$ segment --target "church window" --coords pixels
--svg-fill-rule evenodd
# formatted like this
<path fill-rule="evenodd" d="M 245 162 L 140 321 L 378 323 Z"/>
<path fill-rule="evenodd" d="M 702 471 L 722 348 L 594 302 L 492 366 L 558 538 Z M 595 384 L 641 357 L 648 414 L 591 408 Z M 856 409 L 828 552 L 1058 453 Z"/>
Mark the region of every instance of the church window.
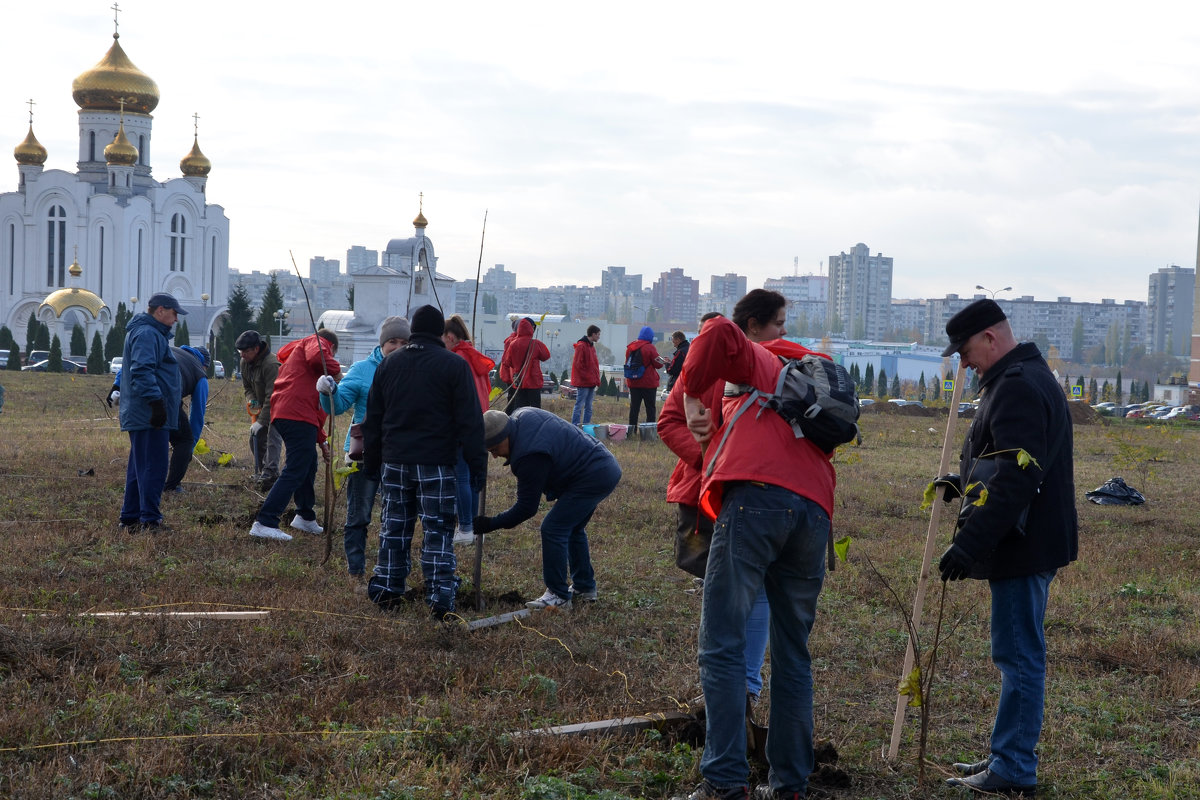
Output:
<path fill-rule="evenodd" d="M 170 271 L 184 271 L 186 266 L 186 257 L 187 227 L 186 218 L 181 214 L 177 213 L 171 216 L 169 239 L 170 237 Z"/>
<path fill-rule="evenodd" d="M 147 157 L 146 140 L 145 135 L 140 135 L 138 147 L 140 165 L 147 165 Z"/>
<path fill-rule="evenodd" d="M 61 287 L 65 285 L 65 266 L 66 244 L 65 240 L 66 226 L 66 214 L 62 206 L 51 206 L 47 220 L 47 285 Z"/>
<path fill-rule="evenodd" d="M 88 157 L 87 161 L 95 161 L 96 159 L 95 155 L 96 151 L 96 136 L 95 131 L 89 131 Z"/>
<path fill-rule="evenodd" d="M 10 295 L 14 293 L 15 269 L 15 224 L 10 224 L 8 234 L 8 255 L 10 278 L 10 284 L 9 291 Z"/>
<path fill-rule="evenodd" d="M 99 285 L 99 294 L 103 297 L 104 287 L 103 289 L 104 267 L 105 243 L 105 230 L 102 225 L 98 230 L 98 263 Z"/>
<path fill-rule="evenodd" d="M 136 263 L 136 285 L 137 293 L 141 294 L 141 285 L 143 258 L 143 238 L 144 230 L 139 227 L 137 240 Z"/>

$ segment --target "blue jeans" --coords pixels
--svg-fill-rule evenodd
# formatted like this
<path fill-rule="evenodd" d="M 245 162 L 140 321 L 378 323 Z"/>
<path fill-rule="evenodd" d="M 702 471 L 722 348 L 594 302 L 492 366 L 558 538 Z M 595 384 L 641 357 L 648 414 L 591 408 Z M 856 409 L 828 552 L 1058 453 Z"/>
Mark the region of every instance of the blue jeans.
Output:
<path fill-rule="evenodd" d="M 164 428 L 128 431 L 130 443 L 125 490 L 119 520 L 126 524 L 149 523 L 160 523 L 163 517 L 160 506 L 168 465 L 170 431 Z"/>
<path fill-rule="evenodd" d="M 756 696 L 760 695 L 763 683 L 762 670 L 769 640 L 770 608 L 764 585 L 756 597 L 746 627 L 746 647 L 744 655 L 746 666 L 746 691 Z"/>
<path fill-rule="evenodd" d="M 470 483 L 470 471 L 460 447 L 455 467 L 457 525 L 462 532 L 473 532 L 473 521 L 478 512 L 478 496 L 473 490 Z"/>
<path fill-rule="evenodd" d="M 571 485 L 556 501 L 553 507 L 545 516 L 540 528 L 542 544 L 543 577 L 546 587 L 560 597 L 570 598 L 572 584 L 576 592 L 589 592 L 596 589 L 595 575 L 591 562 L 586 527 L 598 505 L 615 489 L 621 478 L 621 470 L 615 458 L 609 458 Z M 568 585 L 568 573 L 571 581 Z"/>
<path fill-rule="evenodd" d="M 404 595 L 405 583 L 411 568 L 410 549 L 417 519 L 421 520 L 423 532 L 421 563 L 426 592 L 426 601 L 433 609 L 453 612 L 459 579 L 454 575 L 457 565 L 452 542 L 455 513 L 455 481 L 453 468 L 448 466 L 383 463 L 381 484 L 383 497 L 381 515 L 380 548 L 372 582 L 394 595 Z"/>
<path fill-rule="evenodd" d="M 572 414 L 572 424 L 576 425 L 591 423 L 592 419 L 593 402 L 595 395 L 596 387 L 576 387 L 576 395 L 575 402 Z"/>
<path fill-rule="evenodd" d="M 717 787 L 745 786 L 750 772 L 746 754 L 746 626 L 758 594 L 764 586 L 770 606 L 770 639 L 772 651 L 771 700 L 767 754 L 772 789 L 805 792 L 813 766 L 812 675 L 807 643 L 824 577 L 826 545 L 830 527 L 829 517 L 817 503 L 780 487 L 749 482 L 729 484 L 724 494 L 722 511 L 716 522 L 706 571 L 699 639 L 700 676 L 706 704 L 706 742 L 700 768 L 704 778 Z"/>
<path fill-rule="evenodd" d="M 316 476 L 318 457 L 316 448 L 318 428 L 313 424 L 289 419 L 275 419 L 271 426 L 280 434 L 286 453 L 284 465 L 278 479 L 269 492 L 257 516 L 257 521 L 268 527 L 277 528 L 289 501 L 294 498 L 298 516 L 309 521 L 316 520 L 314 509 L 315 501 L 314 481 Z"/>
<path fill-rule="evenodd" d="M 1043 721 L 1046 663 L 1044 620 L 1050 584 L 1057 572 L 1053 570 L 1023 577 L 989 581 L 992 598 L 991 629 L 991 658 L 1002 675 L 1001 692 L 991 738 L 991 769 L 1003 778 L 1020 785 L 1036 785 L 1038 758 L 1036 751 Z"/>
<path fill-rule="evenodd" d="M 348 572 L 353 575 L 363 575 L 365 567 L 365 552 L 367 529 L 371 519 L 375 498 L 379 490 L 379 481 L 367 478 L 361 470 L 351 473 L 347 478 L 345 486 L 347 502 L 347 516 L 344 534 L 344 543 Z"/>

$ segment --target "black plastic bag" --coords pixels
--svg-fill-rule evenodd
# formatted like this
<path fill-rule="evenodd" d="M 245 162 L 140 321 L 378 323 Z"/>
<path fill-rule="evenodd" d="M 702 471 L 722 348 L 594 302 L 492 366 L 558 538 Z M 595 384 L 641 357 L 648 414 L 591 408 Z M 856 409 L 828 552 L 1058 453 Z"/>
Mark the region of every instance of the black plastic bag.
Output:
<path fill-rule="evenodd" d="M 1087 499 L 1096 504 L 1115 505 L 1139 505 L 1145 503 L 1145 498 L 1140 492 L 1126 484 L 1122 477 L 1117 476 L 1112 478 L 1099 487 L 1085 494 Z"/>

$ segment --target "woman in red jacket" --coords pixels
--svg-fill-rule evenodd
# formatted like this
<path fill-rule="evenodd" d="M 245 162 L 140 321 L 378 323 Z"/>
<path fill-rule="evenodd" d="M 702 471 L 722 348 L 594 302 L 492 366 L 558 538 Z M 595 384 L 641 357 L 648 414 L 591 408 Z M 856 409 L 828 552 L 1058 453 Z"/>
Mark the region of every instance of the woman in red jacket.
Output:
<path fill-rule="evenodd" d="M 523 317 L 518 324 L 516 332 L 506 348 L 502 357 L 502 372 L 511 376 L 511 381 L 515 392 L 505 411 L 510 414 L 517 408 L 527 406 L 540 407 L 541 390 L 545 382 L 540 364 L 550 358 L 550 353 L 544 342 L 534 339 L 535 325 L 531 319 Z"/>
<path fill-rule="evenodd" d="M 636 352 L 640 351 L 642 370 L 640 377 L 626 377 L 626 384 L 630 391 L 629 434 L 634 435 L 637 431 L 639 408 L 644 404 L 646 411 L 646 422 L 656 422 L 656 390 L 660 383 L 658 368 L 666 361 L 659 354 L 653 344 L 654 332 L 650 326 L 644 326 L 639 333 L 638 338 L 627 346 L 625 363 L 629 365 L 631 356 Z"/>
<path fill-rule="evenodd" d="M 574 345 L 570 382 L 576 393 L 575 403 L 572 415 L 572 424 L 577 425 L 590 423 L 592 419 L 592 410 L 595 393 L 600 381 L 598 360 L 595 349 L 595 343 L 600 338 L 601 328 L 593 324 L 588 327 L 585 336 L 580 338 Z"/>
<path fill-rule="evenodd" d="M 464 358 L 470 365 L 482 411 L 486 412 L 489 408 L 490 388 L 490 372 L 495 366 L 495 362 L 474 348 L 469 332 L 461 316 L 454 315 L 446 320 L 443 339 L 448 349 Z M 478 513 L 478 495 L 471 488 L 470 471 L 460 448 L 456 464 L 458 526 L 453 538 L 453 544 L 468 544 L 474 541 L 473 519 Z"/>

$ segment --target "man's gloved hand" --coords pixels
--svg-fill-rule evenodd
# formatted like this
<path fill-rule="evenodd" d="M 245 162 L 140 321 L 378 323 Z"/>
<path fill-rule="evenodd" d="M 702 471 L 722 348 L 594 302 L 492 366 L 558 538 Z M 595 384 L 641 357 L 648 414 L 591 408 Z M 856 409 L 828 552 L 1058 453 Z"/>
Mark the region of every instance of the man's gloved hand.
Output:
<path fill-rule="evenodd" d="M 474 518 L 473 523 L 473 530 L 476 535 L 481 535 L 489 533 L 497 529 L 493 521 L 493 518 L 481 515 Z"/>
<path fill-rule="evenodd" d="M 117 388 L 113 388 L 107 396 L 107 403 L 110 408 L 115 405 L 119 405 L 120 392 Z"/>
<path fill-rule="evenodd" d="M 316 380 L 316 391 L 321 394 L 332 395 L 336 390 L 337 385 L 335 380 L 329 375 L 323 375 Z"/>
<path fill-rule="evenodd" d="M 486 484 L 486 472 L 482 472 L 478 474 L 472 473 L 470 476 L 470 486 L 472 491 L 476 494 L 481 493 Z"/>
<path fill-rule="evenodd" d="M 968 577 L 975 561 L 962 547 L 955 543 L 950 546 L 941 556 L 938 567 L 943 581 L 951 581 L 964 579 Z"/>
<path fill-rule="evenodd" d="M 329 443 L 326 440 L 318 444 L 323 460 L 326 464 L 331 462 L 331 451 Z"/>
<path fill-rule="evenodd" d="M 250 427 L 250 436 L 258 436 L 263 430 L 265 426 L 261 423 L 256 420 Z"/>
<path fill-rule="evenodd" d="M 956 473 L 948 473 L 935 479 L 933 482 L 935 489 L 940 486 L 944 488 L 943 501 L 949 502 L 962 496 L 962 484 L 960 475 Z"/>
<path fill-rule="evenodd" d="M 161 398 L 149 401 L 150 417 L 150 426 L 156 429 L 162 428 L 165 424 L 167 420 L 167 416 L 164 401 Z"/>

